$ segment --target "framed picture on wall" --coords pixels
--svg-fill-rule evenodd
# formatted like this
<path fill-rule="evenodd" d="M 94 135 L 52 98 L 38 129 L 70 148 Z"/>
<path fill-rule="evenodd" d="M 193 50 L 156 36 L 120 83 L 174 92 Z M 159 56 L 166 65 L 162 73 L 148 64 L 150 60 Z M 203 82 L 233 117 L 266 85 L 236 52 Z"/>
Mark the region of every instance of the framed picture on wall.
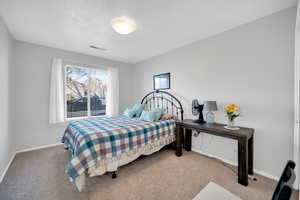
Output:
<path fill-rule="evenodd" d="M 170 73 L 165 73 L 161 74 L 155 75 L 153 77 L 153 86 L 154 90 L 161 90 L 170 89 Z"/>

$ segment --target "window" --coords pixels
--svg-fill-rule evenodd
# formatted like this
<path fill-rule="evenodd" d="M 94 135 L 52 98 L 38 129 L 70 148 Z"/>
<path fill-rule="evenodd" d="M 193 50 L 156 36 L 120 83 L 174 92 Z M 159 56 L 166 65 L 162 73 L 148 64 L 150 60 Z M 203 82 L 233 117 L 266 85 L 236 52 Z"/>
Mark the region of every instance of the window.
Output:
<path fill-rule="evenodd" d="M 65 116 L 67 119 L 78 118 L 82 118 L 96 116 L 106 115 L 106 102 L 107 92 L 108 72 L 104 70 L 99 70 L 71 65 L 65 65 L 65 104 L 66 112 Z"/>

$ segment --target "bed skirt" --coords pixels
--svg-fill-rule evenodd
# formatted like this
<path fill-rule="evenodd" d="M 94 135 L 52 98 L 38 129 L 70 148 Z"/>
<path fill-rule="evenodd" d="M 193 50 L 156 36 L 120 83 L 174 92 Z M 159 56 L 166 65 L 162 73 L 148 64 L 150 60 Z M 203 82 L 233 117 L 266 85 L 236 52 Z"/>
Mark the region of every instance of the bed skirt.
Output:
<path fill-rule="evenodd" d="M 138 149 L 132 150 L 122 154 L 119 156 L 111 158 L 102 159 L 100 163 L 97 165 L 90 167 L 87 172 L 82 174 L 75 179 L 75 183 L 77 188 L 80 192 L 84 190 L 85 186 L 85 182 L 86 176 L 91 177 L 102 175 L 106 173 L 107 172 L 112 172 L 117 171 L 118 167 L 125 165 L 137 159 L 139 156 L 144 155 L 149 155 L 154 153 L 158 151 L 165 146 L 175 141 L 175 137 L 176 136 L 172 135 L 153 142 L 152 143 Z"/>

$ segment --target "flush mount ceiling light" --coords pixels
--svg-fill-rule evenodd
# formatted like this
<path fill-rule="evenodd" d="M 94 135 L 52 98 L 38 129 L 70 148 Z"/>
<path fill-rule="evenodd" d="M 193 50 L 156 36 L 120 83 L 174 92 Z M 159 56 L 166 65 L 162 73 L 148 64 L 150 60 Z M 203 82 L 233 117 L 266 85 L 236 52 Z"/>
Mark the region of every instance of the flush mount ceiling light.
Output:
<path fill-rule="evenodd" d="M 112 27 L 117 33 L 122 34 L 129 34 L 135 31 L 136 29 L 136 24 L 133 20 L 123 17 L 119 17 L 112 19 L 111 22 Z"/>

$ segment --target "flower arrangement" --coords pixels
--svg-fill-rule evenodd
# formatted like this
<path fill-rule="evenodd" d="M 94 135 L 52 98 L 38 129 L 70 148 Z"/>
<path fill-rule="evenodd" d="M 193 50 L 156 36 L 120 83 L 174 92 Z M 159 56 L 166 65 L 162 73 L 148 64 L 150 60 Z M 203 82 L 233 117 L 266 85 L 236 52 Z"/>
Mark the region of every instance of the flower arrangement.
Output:
<path fill-rule="evenodd" d="M 226 109 L 226 113 L 229 120 L 232 121 L 240 115 L 240 109 L 237 105 L 233 104 L 231 104 L 227 106 Z"/>
<path fill-rule="evenodd" d="M 225 110 L 228 118 L 228 123 L 226 127 L 225 125 L 225 128 L 233 130 L 238 130 L 239 128 L 235 126 L 234 121 L 234 119 L 238 117 L 240 114 L 240 110 L 239 106 L 238 106 L 234 104 L 231 104 L 227 106 Z"/>

